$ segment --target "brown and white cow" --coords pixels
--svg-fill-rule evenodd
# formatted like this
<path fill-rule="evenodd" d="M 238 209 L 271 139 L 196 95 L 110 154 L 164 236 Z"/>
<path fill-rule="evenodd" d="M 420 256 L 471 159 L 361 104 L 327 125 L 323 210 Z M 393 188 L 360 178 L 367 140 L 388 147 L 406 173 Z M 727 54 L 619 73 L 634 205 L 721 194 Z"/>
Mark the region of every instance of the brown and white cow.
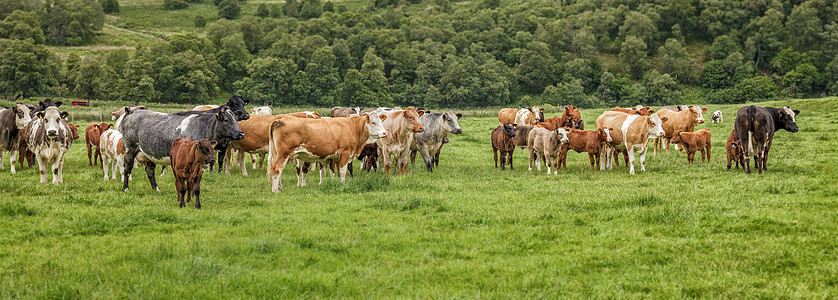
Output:
<path fill-rule="evenodd" d="M 105 131 L 109 129 L 113 126 L 103 122 L 99 124 L 92 123 L 85 128 L 85 143 L 87 151 L 88 161 L 89 159 L 89 165 L 101 164 L 102 160 L 100 145 L 100 140 L 101 134 Z M 92 160 L 90 159 L 92 154 Z"/>
<path fill-rule="evenodd" d="M 695 105 L 684 110 L 678 112 L 668 109 L 660 109 L 657 113 L 661 118 L 665 118 L 668 120 L 663 122 L 662 127 L 666 134 L 662 137 L 655 140 L 654 147 L 654 154 L 657 155 L 657 148 L 662 145 L 669 154 L 669 140 L 675 131 L 679 130 L 683 132 L 690 132 L 694 131 L 697 124 L 701 124 L 705 122 L 702 113 L 708 110 L 706 107 L 703 108 L 697 105 Z"/>
<path fill-rule="evenodd" d="M 100 140 L 100 148 L 102 151 L 102 160 L 104 175 L 104 180 L 109 180 L 108 172 L 109 174 L 109 167 L 112 175 L 111 178 L 116 179 L 116 170 L 119 169 L 121 175 L 120 179 L 125 176 L 124 167 L 124 157 L 125 153 L 122 136 L 120 132 L 114 129 L 109 129 L 102 133 Z M 134 166 L 136 169 L 137 162 L 136 160 Z M 131 176 L 129 176 L 129 180 L 132 180 Z"/>
<path fill-rule="evenodd" d="M 385 129 L 389 134 L 385 137 L 378 140 L 377 143 L 379 147 L 379 157 L 383 160 L 384 166 L 384 173 L 389 175 L 391 166 L 394 162 L 399 170 L 399 175 L 406 174 L 409 161 L 410 146 L 414 138 L 414 133 L 424 131 L 424 127 L 419 118 L 424 115 L 424 111 L 417 112 L 412 106 L 402 110 L 395 110 L 386 114 L 387 118 L 384 120 L 383 125 Z"/>
<path fill-rule="evenodd" d="M 566 169 L 567 152 L 572 149 L 578 153 L 584 152 L 588 153 L 592 171 L 600 168 L 600 159 L 603 145 L 608 142 L 612 141 L 610 132 L 613 131 L 613 128 L 602 128 L 604 129 L 592 130 L 573 130 L 567 134 L 569 142 L 562 145 L 559 161 L 562 168 Z M 596 169 L 593 167 L 596 162 Z"/>
<path fill-rule="evenodd" d="M 605 163 L 600 166 L 600 170 L 608 169 L 612 169 L 612 160 L 614 156 L 614 149 L 627 149 L 630 168 L 630 174 L 635 174 L 634 166 L 635 154 L 640 154 L 640 161 L 641 171 L 645 171 L 645 156 L 649 139 L 664 135 L 665 133 L 660 124 L 668 119 L 659 117 L 656 113 L 649 116 L 632 115 L 621 112 L 611 111 L 607 111 L 597 118 L 596 125 L 597 129 L 614 128 L 615 130 L 611 132 L 612 141 L 607 143 Z"/>
<path fill-rule="evenodd" d="M 543 114 L 543 109 L 536 106 L 533 107 L 517 109 L 511 108 L 506 108 L 499 110 L 498 117 L 500 124 L 505 124 L 509 123 L 515 125 L 533 125 L 537 122 L 544 121 Z"/>
<path fill-rule="evenodd" d="M 567 130 L 560 128 L 553 130 L 548 130 L 545 128 L 535 127 L 528 133 L 529 163 L 528 171 L 532 171 L 533 161 L 536 164 L 538 171 L 541 171 L 541 165 L 539 160 L 543 161 L 547 167 L 547 173 L 551 174 L 551 164 L 556 172 L 553 174 L 558 174 L 559 158 L 562 145 L 568 142 L 567 132 L 573 130 Z"/>
<path fill-rule="evenodd" d="M 705 159 L 706 154 L 706 162 L 710 162 L 712 144 L 711 139 L 711 134 L 709 129 L 705 128 L 694 132 L 683 132 L 679 130 L 675 131 L 670 141 L 679 145 L 686 150 L 688 161 L 692 165 L 695 160 L 695 153 L 701 151 L 703 163 Z"/>
<path fill-rule="evenodd" d="M 196 141 L 186 137 L 182 137 L 177 139 L 172 143 L 170 156 L 172 165 L 173 174 L 175 178 L 175 184 L 178 197 L 179 206 L 184 208 L 186 202 L 190 201 L 191 195 L 195 195 L 195 202 L 194 206 L 197 210 L 201 208 L 200 199 L 200 185 L 204 168 L 212 164 L 215 160 L 213 148 L 215 143 L 211 143 L 208 139 L 203 139 Z"/>
<path fill-rule="evenodd" d="M 500 166 L 503 171 L 507 162 L 512 170 L 513 168 L 512 162 L 515 146 L 513 139 L 516 135 L 513 124 L 507 123 L 502 126 L 499 126 L 494 129 L 491 134 L 491 139 L 492 149 L 494 154 L 495 168 L 498 168 L 498 152 L 500 152 Z"/>
<path fill-rule="evenodd" d="M 736 163 L 736 168 L 739 169 L 740 165 L 744 166 L 741 159 L 743 154 L 741 145 L 737 134 L 735 130 L 733 130 L 727 139 L 725 147 L 726 148 L 727 166 L 727 170 L 730 170 L 733 161 Z"/>
<path fill-rule="evenodd" d="M 57 184 L 63 181 L 63 174 L 64 156 L 72 145 L 73 141 L 71 130 L 66 120 L 68 113 L 60 111 L 57 107 L 51 106 L 38 113 L 27 126 L 26 137 L 29 149 L 35 154 L 40 170 L 40 183 L 47 183 L 47 164 L 52 161 L 51 173 L 53 174 L 52 184 Z"/>
<path fill-rule="evenodd" d="M 147 107 L 142 105 L 132 105 L 128 106 L 124 106 L 115 111 L 111 113 L 112 117 L 112 121 L 116 120 L 120 117 L 125 114 L 127 110 L 132 109 L 147 109 Z"/>
<path fill-rule="evenodd" d="M 15 166 L 19 149 L 21 131 L 31 120 L 29 109 L 23 103 L 16 103 L 12 108 L 0 110 L 0 169 L 5 169 L 2 159 L 3 152 L 10 151 L 11 173 L 16 173 Z"/>
<path fill-rule="evenodd" d="M 345 177 L 348 163 L 357 158 L 366 144 L 373 142 L 389 135 L 382 124 L 384 120 L 389 119 L 387 115 L 367 115 L 345 118 L 332 118 L 310 119 L 283 116 L 272 123 L 270 129 L 269 162 L 268 172 L 273 193 L 282 190 L 281 179 L 282 171 L 290 159 L 298 159 L 305 162 L 318 162 L 327 163 L 331 160 L 337 160 L 341 182 L 345 181 Z M 298 173 L 298 185 L 300 182 L 299 178 L 306 173 Z"/>

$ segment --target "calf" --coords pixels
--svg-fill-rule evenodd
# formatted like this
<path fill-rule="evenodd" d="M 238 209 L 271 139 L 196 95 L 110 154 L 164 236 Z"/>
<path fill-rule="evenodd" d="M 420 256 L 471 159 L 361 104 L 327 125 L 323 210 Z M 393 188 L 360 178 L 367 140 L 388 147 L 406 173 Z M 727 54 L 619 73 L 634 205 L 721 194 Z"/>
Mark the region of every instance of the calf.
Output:
<path fill-rule="evenodd" d="M 671 142 L 681 145 L 686 151 L 689 164 L 693 164 L 695 160 L 695 153 L 700 150 L 702 154 L 702 162 L 705 162 L 705 153 L 706 155 L 706 162 L 710 162 L 712 144 L 711 139 L 711 134 L 709 129 L 705 128 L 695 132 L 683 132 L 677 129 L 674 133 Z"/>
<path fill-rule="evenodd" d="M 559 128 L 555 130 L 548 130 L 544 128 L 534 127 L 529 133 L 528 137 L 529 159 L 529 166 L 528 170 L 532 172 L 532 165 L 534 160 L 539 171 L 542 169 L 538 159 L 543 160 L 547 168 L 547 172 L 549 175 L 551 171 L 550 167 L 552 164 L 555 171 L 554 175 L 558 173 L 559 158 L 562 145 L 568 142 L 567 131 L 563 128 Z"/>
<path fill-rule="evenodd" d="M 718 111 L 713 112 L 711 122 L 714 123 L 722 123 L 723 121 L 723 116 L 722 112 L 717 110 Z"/>
<path fill-rule="evenodd" d="M 89 125 L 85 128 L 85 143 L 87 150 L 87 154 L 89 162 L 89 165 L 100 164 L 102 163 L 101 158 L 102 160 L 100 145 L 100 138 L 102 134 L 113 126 L 103 122 L 99 124 L 93 123 Z M 93 156 L 91 161 L 91 155 Z"/>
<path fill-rule="evenodd" d="M 730 170 L 732 163 L 732 161 L 736 163 L 736 168 L 739 169 L 739 166 L 742 165 L 741 157 L 742 155 L 742 149 L 740 146 L 740 142 L 735 130 L 733 130 L 727 139 L 725 147 L 726 148 L 727 164 L 727 170 Z"/>
<path fill-rule="evenodd" d="M 614 128 L 603 128 L 595 131 L 591 130 L 573 130 L 567 134 L 569 142 L 562 145 L 559 160 L 560 165 L 564 169 L 566 169 L 566 161 L 568 149 L 572 149 L 578 153 L 584 152 L 583 151 L 588 153 L 592 171 L 600 168 L 600 156 L 602 151 L 602 147 L 604 143 L 612 141 L 610 133 Z M 596 169 L 594 169 L 594 163 L 596 163 Z"/>
<path fill-rule="evenodd" d="M 742 151 L 742 158 L 743 168 L 746 173 L 750 173 L 749 157 L 755 154 L 755 165 L 759 173 L 763 173 L 766 169 L 767 156 L 770 149 L 774 133 L 780 129 L 784 129 L 790 132 L 797 132 L 799 129 L 796 123 L 796 117 L 801 112 L 798 110 L 793 110 L 787 106 L 780 108 L 749 106 L 738 109 L 734 128 L 737 133 Z M 757 147 L 756 152 L 754 147 Z"/>
<path fill-rule="evenodd" d="M 68 113 L 59 111 L 57 107 L 51 106 L 42 111 L 37 113 L 27 127 L 26 136 L 28 147 L 35 154 L 40 170 L 40 183 L 47 183 L 47 175 L 46 171 L 48 162 L 53 161 L 51 169 L 53 176 L 52 184 L 57 184 L 63 181 L 63 174 L 64 156 L 72 145 L 73 141 L 71 130 L 66 120 Z"/>
<path fill-rule="evenodd" d="M 193 193 L 195 197 L 195 208 L 200 210 L 200 184 L 202 177 L 204 167 L 211 165 L 215 160 L 213 150 L 214 144 L 207 139 L 203 139 L 196 141 L 186 137 L 182 137 L 177 139 L 172 143 L 170 155 L 177 193 L 180 207 L 185 207 L 187 202 L 189 202 Z"/>
<path fill-rule="evenodd" d="M 10 151 L 11 173 L 16 173 L 15 167 L 20 141 L 21 131 L 31 120 L 29 109 L 23 103 L 17 103 L 12 108 L 0 110 L 0 169 L 4 168 L 2 157 L 3 152 Z"/>
<path fill-rule="evenodd" d="M 492 131 L 491 138 L 492 147 L 494 155 L 495 167 L 498 168 L 498 150 L 501 154 L 500 161 L 500 166 L 502 170 L 505 170 L 505 165 L 508 161 L 511 170 L 513 167 L 512 163 L 515 146 L 513 139 L 516 136 L 515 125 L 507 123 L 502 126 L 499 126 Z"/>

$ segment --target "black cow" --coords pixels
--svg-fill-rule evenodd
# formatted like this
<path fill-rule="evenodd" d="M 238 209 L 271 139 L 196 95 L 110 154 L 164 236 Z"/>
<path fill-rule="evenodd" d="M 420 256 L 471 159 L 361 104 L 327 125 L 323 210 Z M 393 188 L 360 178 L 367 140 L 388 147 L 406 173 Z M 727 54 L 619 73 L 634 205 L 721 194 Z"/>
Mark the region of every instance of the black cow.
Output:
<path fill-rule="evenodd" d="M 225 104 L 228 108 L 236 117 L 238 122 L 249 119 L 249 114 L 245 106 L 250 103 L 250 99 L 242 98 L 237 95 L 233 95 L 228 100 L 226 104 Z M 227 151 L 227 145 L 230 140 L 217 140 L 218 144 L 213 148 L 218 151 L 218 173 L 222 171 L 222 166 L 224 157 Z M 200 114 L 205 111 L 183 111 L 175 113 L 175 115 L 183 116 L 187 116 L 195 114 Z M 207 111 L 217 111 L 217 107 L 216 109 Z M 212 170 L 212 164 L 209 169 Z"/>
<path fill-rule="evenodd" d="M 155 178 L 154 172 L 156 164 L 171 165 L 170 153 L 172 144 L 177 138 L 188 137 L 194 140 L 207 139 L 211 141 L 226 141 L 242 139 L 244 134 L 237 124 L 237 119 L 232 110 L 225 104 L 216 109 L 185 114 L 167 114 L 150 110 L 128 110 L 120 122 L 118 130 L 123 133 L 123 143 L 125 150 L 124 162 L 125 168 L 123 179 L 124 184 L 123 189 L 128 190 L 128 179 L 132 172 L 135 158 L 139 155 L 145 164 L 146 172 L 152 188 L 159 191 Z"/>
<path fill-rule="evenodd" d="M 780 129 L 784 129 L 790 132 L 795 132 L 799 131 L 795 118 L 801 112 L 798 110 L 793 110 L 787 106 L 782 108 L 760 107 L 751 105 L 738 110 L 734 128 L 738 136 L 740 146 L 742 150 L 742 159 L 743 169 L 746 173 L 750 173 L 749 156 L 755 154 L 755 165 L 759 173 L 763 173 L 766 169 L 767 156 L 773 140 L 774 133 Z M 757 147 L 757 151 L 754 151 L 753 147 Z"/>

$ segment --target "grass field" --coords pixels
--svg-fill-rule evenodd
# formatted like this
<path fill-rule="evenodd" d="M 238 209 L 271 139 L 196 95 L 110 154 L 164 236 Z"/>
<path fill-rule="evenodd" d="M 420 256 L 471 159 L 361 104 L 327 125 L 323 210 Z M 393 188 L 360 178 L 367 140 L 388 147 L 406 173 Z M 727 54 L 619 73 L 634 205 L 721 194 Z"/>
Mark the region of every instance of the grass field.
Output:
<path fill-rule="evenodd" d="M 420 163 L 412 167 L 408 176 L 395 177 L 359 172 L 343 185 L 334 179 L 319 187 L 316 176 L 310 176 L 307 187 L 296 187 L 292 168 L 285 168 L 284 191 L 272 194 L 263 170 L 249 172 L 251 176 L 204 174 L 202 209 L 178 208 L 171 172 L 157 179 L 162 192 L 151 191 L 143 173 L 136 173 L 129 193 L 122 192 L 119 181 L 103 181 L 102 169 L 87 165 L 83 138 L 77 140 L 66 160 L 63 185 L 38 184 L 37 167 L 9 174 L 7 153 L 0 178 L 0 298 L 310 298 L 314 297 L 403 298 L 624 298 L 664 298 L 687 297 L 716 298 L 834 298 L 838 293 L 838 200 L 837 167 L 838 98 L 759 103 L 770 106 L 788 104 L 802 112 L 797 119 L 800 133 L 777 132 L 765 175 L 725 170 L 724 140 L 731 131 L 738 106 L 709 106 L 724 111 L 726 123 L 698 125 L 711 128 L 714 141 L 712 163 L 688 165 L 685 157 L 674 153 L 647 157 L 647 171 L 631 176 L 623 166 L 604 172 L 588 170 L 587 154 L 569 154 L 568 169 L 557 175 L 526 171 L 526 156 L 516 149 L 514 171 L 494 169 L 488 135 L 498 120 L 493 117 L 464 117 L 460 123 L 465 132 L 443 148 L 440 166 L 434 173 L 426 173 Z M 602 109 L 582 110 L 589 128 Z"/>

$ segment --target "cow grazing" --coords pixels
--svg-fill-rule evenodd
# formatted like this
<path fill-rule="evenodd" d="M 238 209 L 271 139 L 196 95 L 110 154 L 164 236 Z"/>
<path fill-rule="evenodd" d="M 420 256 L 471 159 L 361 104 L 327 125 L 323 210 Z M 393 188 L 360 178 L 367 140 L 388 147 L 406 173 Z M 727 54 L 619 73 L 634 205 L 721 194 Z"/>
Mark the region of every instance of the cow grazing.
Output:
<path fill-rule="evenodd" d="M 678 144 L 686 150 L 688 161 L 692 165 L 695 160 L 695 153 L 701 151 L 703 163 L 705 159 L 706 154 L 706 162 L 710 162 L 712 144 L 711 139 L 711 134 L 709 129 L 705 128 L 694 132 L 683 132 L 679 130 L 675 131 L 670 142 Z"/>
<path fill-rule="evenodd" d="M 529 159 L 529 166 L 528 170 L 532 172 L 532 167 L 534 160 L 538 170 L 541 171 L 541 167 L 539 160 L 543 161 L 547 167 L 547 173 L 550 174 L 552 165 L 555 171 L 554 174 L 558 174 L 559 158 L 562 145 L 568 142 L 567 131 L 563 128 L 559 128 L 555 130 L 548 130 L 544 128 L 534 127 L 529 133 L 528 137 Z"/>
<path fill-rule="evenodd" d="M 152 188 L 159 191 L 154 172 L 156 164 L 171 165 L 171 145 L 177 138 L 188 137 L 194 140 L 207 139 L 212 141 L 228 141 L 242 139 L 245 135 L 238 126 L 236 117 L 231 109 L 225 104 L 214 110 L 182 113 L 168 114 L 147 110 L 131 110 L 124 115 L 118 129 L 123 135 L 123 142 L 125 149 L 124 165 L 126 174 L 123 178 L 123 190 L 128 191 L 128 178 L 132 173 L 134 162 L 138 154 L 141 154 L 145 165 L 146 172 Z"/>
<path fill-rule="evenodd" d="M 510 108 L 506 108 L 499 110 L 498 117 L 500 124 L 504 124 L 508 123 L 516 125 L 533 125 L 537 122 L 541 121 L 542 123 L 544 120 L 543 113 L 543 109 L 539 108 L 536 105 L 535 107 L 516 109 Z"/>
<path fill-rule="evenodd" d="M 334 118 L 337 117 L 347 117 L 355 115 L 360 115 L 361 111 L 360 107 L 340 107 L 336 106 L 331 110 L 330 115 L 330 116 Z"/>
<path fill-rule="evenodd" d="M 103 122 L 99 124 L 93 123 L 89 125 L 85 128 L 85 145 L 87 150 L 87 154 L 89 162 L 89 165 L 101 165 L 102 160 L 100 145 L 100 138 L 102 133 L 109 129 L 113 126 Z"/>
<path fill-rule="evenodd" d="M 655 111 L 651 109 L 647 106 L 648 107 L 643 107 L 637 108 L 637 107 L 629 109 L 627 108 L 622 108 L 618 106 L 611 110 L 612 111 L 618 111 L 630 114 L 635 114 L 643 116 L 648 116 L 654 113 Z"/>
<path fill-rule="evenodd" d="M 121 116 L 126 113 L 127 110 L 132 109 L 130 110 L 139 109 L 147 109 L 147 107 L 142 105 L 132 105 L 128 106 L 124 106 L 115 111 L 111 113 L 112 117 L 112 121 L 116 120 Z"/>
<path fill-rule="evenodd" d="M 47 107 L 44 111 L 38 112 L 27 126 L 26 137 L 29 149 L 35 154 L 40 170 L 40 183 L 47 183 L 47 164 L 52 161 L 51 171 L 53 175 L 52 183 L 57 184 L 63 181 L 63 174 L 64 156 L 72 145 L 73 141 L 71 130 L 66 120 L 68 113 L 59 111 L 58 107 Z"/>
<path fill-rule="evenodd" d="M 191 195 L 195 195 L 195 202 L 194 206 L 197 210 L 201 208 L 200 199 L 200 184 L 202 177 L 204 167 L 212 164 L 215 160 L 213 150 L 214 145 L 207 139 L 203 139 L 196 141 L 186 137 L 182 137 L 175 140 L 171 146 L 171 155 L 170 153 L 173 174 L 175 178 L 175 184 L 178 196 L 179 207 L 186 207 L 186 202 L 190 201 Z"/>
<path fill-rule="evenodd" d="M 713 112 L 711 122 L 714 123 L 722 123 L 723 121 L 723 113 L 720 111 L 718 110 Z"/>
<path fill-rule="evenodd" d="M 736 163 L 736 167 L 738 170 L 741 164 L 744 167 L 741 160 L 742 156 L 742 148 L 735 130 L 733 130 L 727 139 L 725 144 L 727 161 L 727 170 L 730 170 L 733 161 Z"/>
<path fill-rule="evenodd" d="M 507 123 L 502 126 L 499 126 L 492 131 L 491 136 L 492 147 L 494 155 L 495 167 L 498 168 L 498 152 L 500 152 L 500 166 L 503 171 L 507 162 L 512 170 L 513 168 L 512 162 L 514 150 L 516 145 L 513 140 L 516 136 L 515 125 Z"/>
<path fill-rule="evenodd" d="M 666 134 L 660 125 L 668 119 L 664 117 L 659 117 L 656 113 L 649 116 L 630 115 L 625 113 L 612 111 L 606 111 L 596 119 L 596 125 L 597 129 L 612 128 L 616 129 L 611 132 L 612 141 L 607 143 L 605 162 L 600 166 L 600 170 L 612 168 L 612 160 L 614 156 L 614 149 L 625 149 L 628 153 L 628 161 L 630 169 L 630 174 L 635 174 L 634 166 L 635 154 L 640 154 L 640 161 L 641 171 L 645 171 L 645 155 L 649 138 L 654 138 Z"/>
<path fill-rule="evenodd" d="M 267 106 L 262 106 L 260 107 L 255 107 L 251 109 L 251 114 L 254 115 L 272 115 L 272 111 L 271 107 Z"/>
<path fill-rule="evenodd" d="M 800 110 L 793 110 L 787 106 L 781 108 L 763 107 L 751 106 L 742 107 L 738 110 L 734 128 L 737 133 L 742 153 L 742 160 L 743 168 L 746 173 L 750 173 L 750 156 L 755 155 L 755 166 L 759 173 L 763 173 L 767 168 L 766 164 L 768 154 L 773 140 L 774 132 L 784 129 L 790 132 L 797 132 L 799 129 L 796 123 L 796 116 L 800 114 Z"/>
<path fill-rule="evenodd" d="M 403 110 L 395 110 L 386 114 L 387 118 L 383 121 L 383 126 L 389 134 L 377 141 L 379 148 L 379 156 L 383 161 L 385 174 L 389 174 L 391 165 L 395 162 L 399 170 L 399 175 L 406 175 L 409 158 L 410 146 L 413 141 L 415 133 L 424 131 L 424 127 L 418 118 L 424 115 L 424 111 L 415 111 L 413 107 L 409 107 Z"/>
<path fill-rule="evenodd" d="M 701 124 L 705 122 L 702 113 L 708 110 L 706 107 L 702 109 L 699 105 L 694 105 L 688 109 L 677 112 L 667 109 L 660 109 L 657 114 L 662 118 L 665 118 L 669 120 L 663 122 L 662 127 L 666 134 L 654 141 L 654 154 L 657 155 L 657 148 L 662 145 L 669 154 L 669 140 L 675 131 L 679 130 L 683 132 L 692 132 L 697 124 Z"/>
<path fill-rule="evenodd" d="M 567 133 L 568 141 L 569 142 L 562 145 L 559 159 L 560 166 L 564 169 L 566 169 L 567 150 L 573 150 L 579 153 L 584 152 L 588 153 L 592 171 L 600 168 L 600 157 L 603 145 L 608 142 L 612 141 L 610 133 L 613 131 L 613 128 L 604 128 L 593 131 L 594 130 L 573 130 Z M 596 162 L 596 169 L 593 167 Z"/>
<path fill-rule="evenodd" d="M 415 133 L 413 141 L 410 147 L 412 157 L 417 150 L 420 153 L 425 163 L 427 171 L 432 172 L 434 165 L 434 158 L 439 152 L 442 146 L 444 140 L 448 134 L 462 134 L 462 129 L 459 125 L 458 121 L 462 114 L 455 114 L 452 110 L 448 110 L 444 113 L 424 113 L 419 119 L 424 128 L 424 131 Z"/>
<path fill-rule="evenodd" d="M 278 192 L 282 189 L 281 180 L 281 175 L 285 166 L 290 159 L 298 159 L 307 163 L 317 162 L 326 163 L 330 160 L 337 160 L 341 183 L 344 182 L 348 163 L 357 158 L 366 144 L 374 142 L 379 139 L 389 135 L 382 122 L 390 117 L 386 115 L 371 114 L 346 118 L 332 118 L 308 119 L 284 116 L 273 122 L 270 129 L 269 160 L 268 174 L 271 182 L 272 192 Z M 305 185 L 306 167 L 302 172 L 298 171 L 298 185 Z"/>
<path fill-rule="evenodd" d="M 10 155 L 11 173 L 16 173 L 15 166 L 19 149 L 20 143 L 21 130 L 25 128 L 32 120 L 29 109 L 23 103 L 16 103 L 12 108 L 0 110 L 0 169 L 5 169 L 2 159 L 3 152 L 9 151 Z"/>

